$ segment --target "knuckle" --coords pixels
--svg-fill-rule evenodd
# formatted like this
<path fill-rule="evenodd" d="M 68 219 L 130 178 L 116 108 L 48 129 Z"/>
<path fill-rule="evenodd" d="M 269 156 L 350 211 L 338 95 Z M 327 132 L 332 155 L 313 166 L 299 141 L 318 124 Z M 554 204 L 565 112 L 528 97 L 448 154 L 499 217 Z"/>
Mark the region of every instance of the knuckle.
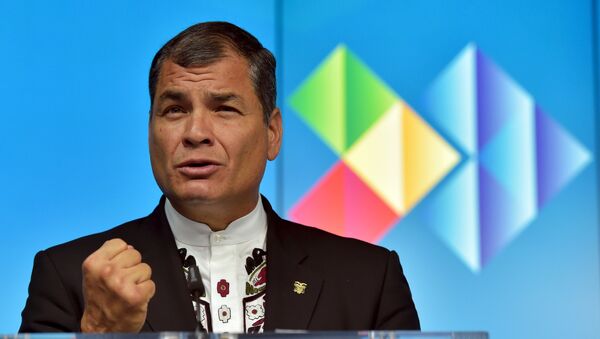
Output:
<path fill-rule="evenodd" d="M 139 306 L 142 302 L 143 304 L 143 296 L 135 287 L 130 285 L 131 286 L 124 286 L 120 292 L 121 292 L 122 299 L 126 305 L 130 307 L 134 307 Z"/>
<path fill-rule="evenodd" d="M 92 254 L 86 258 L 82 263 L 82 269 L 83 273 L 93 273 L 97 271 L 99 265 L 99 261 L 97 257 L 93 254 Z"/>
<path fill-rule="evenodd" d="M 93 264 L 93 258 L 90 257 L 92 256 L 89 256 L 83 261 L 82 266 L 82 270 L 84 273 L 92 270 L 94 265 Z"/>
<path fill-rule="evenodd" d="M 107 285 L 111 291 L 118 295 L 124 295 L 127 286 L 123 279 L 124 278 L 119 275 L 113 275 L 107 280 L 106 281 Z"/>
<path fill-rule="evenodd" d="M 123 297 L 127 296 L 129 287 L 126 283 L 124 283 L 123 279 L 119 278 L 115 278 L 113 281 L 114 285 L 114 289 L 117 294 Z"/>
<path fill-rule="evenodd" d="M 120 248 L 124 248 L 128 245 L 127 244 L 123 239 L 119 238 L 115 238 L 105 241 L 102 247 Z"/>
<path fill-rule="evenodd" d="M 123 239 L 119 238 L 114 238 L 107 241 L 107 243 L 110 243 L 116 245 L 126 245 L 126 243 Z"/>
<path fill-rule="evenodd" d="M 100 276 L 104 279 L 108 281 L 116 277 L 114 273 L 115 271 L 115 266 L 109 263 L 102 267 L 102 268 L 100 272 Z"/>

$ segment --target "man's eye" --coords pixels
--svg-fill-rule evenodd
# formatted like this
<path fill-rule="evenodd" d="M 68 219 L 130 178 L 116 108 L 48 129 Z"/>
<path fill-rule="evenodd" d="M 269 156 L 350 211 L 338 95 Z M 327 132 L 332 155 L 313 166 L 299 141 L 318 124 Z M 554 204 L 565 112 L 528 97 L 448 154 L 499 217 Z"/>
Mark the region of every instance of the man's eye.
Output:
<path fill-rule="evenodd" d="M 222 106 L 218 106 L 216 110 L 218 112 L 227 112 L 236 113 L 240 113 L 240 111 L 234 107 L 225 105 L 220 105 Z"/>
<path fill-rule="evenodd" d="M 163 115 L 174 114 L 185 113 L 185 112 L 182 107 L 176 106 L 170 106 L 163 111 Z"/>

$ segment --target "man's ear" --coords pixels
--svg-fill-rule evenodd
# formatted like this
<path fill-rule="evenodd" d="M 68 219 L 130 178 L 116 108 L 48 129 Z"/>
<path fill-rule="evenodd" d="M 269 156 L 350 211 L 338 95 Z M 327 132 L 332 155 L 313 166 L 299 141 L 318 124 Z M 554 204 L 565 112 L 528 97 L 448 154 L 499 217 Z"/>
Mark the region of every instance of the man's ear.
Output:
<path fill-rule="evenodd" d="M 267 155 L 269 160 L 274 160 L 279 153 L 281 147 L 283 131 L 282 120 L 281 112 L 279 108 L 275 108 L 271 113 L 270 118 L 268 124 L 268 151 Z"/>

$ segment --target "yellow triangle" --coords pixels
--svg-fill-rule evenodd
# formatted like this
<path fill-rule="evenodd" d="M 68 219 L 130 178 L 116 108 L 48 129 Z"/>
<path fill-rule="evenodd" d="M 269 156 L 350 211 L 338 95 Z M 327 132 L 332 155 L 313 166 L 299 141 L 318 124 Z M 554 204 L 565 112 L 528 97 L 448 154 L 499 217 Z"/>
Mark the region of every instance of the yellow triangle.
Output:
<path fill-rule="evenodd" d="M 401 144 L 402 140 L 401 129 L 402 120 L 401 116 L 404 104 L 399 100 L 369 129 L 353 145 L 342 158 L 363 181 L 399 215 L 404 215 L 404 209 L 402 179 L 402 163 Z"/>
<path fill-rule="evenodd" d="M 410 108 L 410 107 L 406 106 L 402 116 L 403 131 L 402 136 L 404 173 L 403 171 L 405 208 L 408 212 L 459 162 L 460 156 L 456 150 L 451 146 L 440 136 L 420 117 Z"/>

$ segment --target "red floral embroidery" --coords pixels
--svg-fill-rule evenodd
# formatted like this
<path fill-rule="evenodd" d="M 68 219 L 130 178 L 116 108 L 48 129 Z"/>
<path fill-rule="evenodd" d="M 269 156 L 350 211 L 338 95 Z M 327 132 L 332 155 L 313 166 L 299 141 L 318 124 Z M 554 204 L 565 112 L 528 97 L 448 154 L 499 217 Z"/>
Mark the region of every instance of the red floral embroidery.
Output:
<path fill-rule="evenodd" d="M 222 297 L 226 297 L 229 293 L 229 288 L 230 284 L 224 279 L 221 279 L 217 284 L 217 291 L 221 296 Z"/>

